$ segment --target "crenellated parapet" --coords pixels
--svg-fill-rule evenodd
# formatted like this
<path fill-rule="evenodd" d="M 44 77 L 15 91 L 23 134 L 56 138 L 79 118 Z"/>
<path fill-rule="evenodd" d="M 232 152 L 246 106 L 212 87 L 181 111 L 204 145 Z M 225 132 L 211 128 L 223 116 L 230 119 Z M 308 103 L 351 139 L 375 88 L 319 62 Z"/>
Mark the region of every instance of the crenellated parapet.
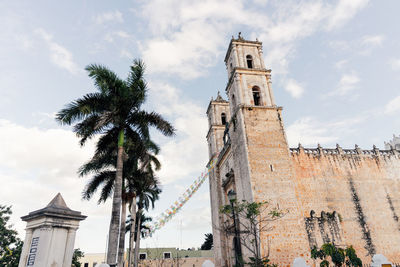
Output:
<path fill-rule="evenodd" d="M 370 156 L 370 157 L 377 156 L 389 156 L 393 155 L 396 156 L 400 155 L 400 150 L 391 147 L 391 149 L 381 150 L 374 145 L 372 149 L 368 150 L 361 149 L 356 144 L 354 149 L 345 149 L 341 147 L 337 144 L 335 148 L 323 148 L 318 144 L 317 148 L 304 148 L 300 143 L 297 148 L 290 148 L 291 154 L 298 154 L 303 153 L 317 156 L 318 155 L 347 155 Z"/>

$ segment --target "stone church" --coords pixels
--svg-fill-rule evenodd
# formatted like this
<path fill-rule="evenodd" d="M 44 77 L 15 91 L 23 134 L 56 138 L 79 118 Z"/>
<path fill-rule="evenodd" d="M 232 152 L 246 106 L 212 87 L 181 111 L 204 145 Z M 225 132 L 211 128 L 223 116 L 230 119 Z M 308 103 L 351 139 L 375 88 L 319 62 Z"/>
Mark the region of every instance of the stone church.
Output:
<path fill-rule="evenodd" d="M 227 223 L 233 224 L 233 219 L 220 213 L 220 207 L 229 204 L 227 195 L 230 190 L 235 191 L 237 200 L 258 201 L 269 201 L 290 212 L 281 219 L 272 224 L 273 230 L 261 234 L 261 244 L 260 251 L 263 256 L 268 255 L 272 263 L 288 266 L 298 257 L 303 257 L 310 266 L 313 262 L 310 253 L 311 248 L 331 241 L 342 247 L 352 245 L 364 263 L 370 263 L 373 254 L 382 254 L 393 262 L 400 262 L 400 152 L 392 147 L 386 150 L 380 150 L 374 146 L 373 150 L 363 150 L 356 145 L 354 149 L 334 148 L 323 148 L 316 144 L 316 148 L 289 147 L 286 136 L 283 120 L 282 107 L 277 105 L 274 98 L 271 80 L 271 70 L 265 66 L 261 42 L 244 40 L 240 35 L 237 39 L 231 39 L 225 58 L 228 80 L 225 90 L 229 101 L 224 100 L 219 94 L 215 100 L 211 100 L 207 110 L 209 129 L 207 136 L 210 161 L 215 164 L 210 176 L 210 188 L 215 259 L 216 266 L 233 266 L 235 261 L 233 246 L 233 235 L 222 230 Z M 248 252 L 242 247 L 244 258 Z"/>

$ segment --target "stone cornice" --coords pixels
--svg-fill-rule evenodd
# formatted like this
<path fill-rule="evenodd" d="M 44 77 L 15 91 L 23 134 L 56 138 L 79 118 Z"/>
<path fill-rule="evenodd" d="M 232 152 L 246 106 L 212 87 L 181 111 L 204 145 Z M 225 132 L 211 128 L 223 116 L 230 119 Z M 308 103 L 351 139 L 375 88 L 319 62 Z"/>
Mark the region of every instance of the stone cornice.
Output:
<path fill-rule="evenodd" d="M 206 138 L 208 138 L 211 133 L 212 130 L 215 129 L 220 129 L 224 130 L 225 129 L 225 125 L 220 125 L 212 124 L 207 133 Z"/>
<path fill-rule="evenodd" d="M 263 69 L 251 68 L 253 69 L 239 67 L 235 67 L 231 73 L 227 84 L 225 90 L 227 93 L 228 95 L 229 91 L 228 90 L 233 82 L 234 79 L 236 74 L 258 75 L 271 75 L 271 69 Z"/>

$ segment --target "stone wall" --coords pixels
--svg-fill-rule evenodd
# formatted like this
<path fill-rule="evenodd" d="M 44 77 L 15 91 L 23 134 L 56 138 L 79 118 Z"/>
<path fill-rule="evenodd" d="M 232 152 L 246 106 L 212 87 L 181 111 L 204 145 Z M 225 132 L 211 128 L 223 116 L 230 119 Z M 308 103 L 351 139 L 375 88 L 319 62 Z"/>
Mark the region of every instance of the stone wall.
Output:
<path fill-rule="evenodd" d="M 334 242 L 340 245 L 353 245 L 359 255 L 365 263 L 371 262 L 371 257 L 375 254 L 383 254 L 392 262 L 400 262 L 400 226 L 399 222 L 400 206 L 400 159 L 397 150 L 379 150 L 375 148 L 371 150 L 362 150 L 357 147 L 353 149 L 343 149 L 339 147 L 332 149 L 325 149 L 320 147 L 313 149 L 305 149 L 301 147 L 290 149 L 293 168 L 295 175 L 294 183 L 296 196 L 301 208 L 301 214 L 308 237 L 310 247 L 314 245 L 320 246 L 325 242 Z M 311 223 L 313 220 L 320 223 Z"/>
<path fill-rule="evenodd" d="M 277 107 L 267 107 L 243 106 L 242 110 L 245 133 L 244 139 L 248 150 L 248 154 L 235 155 L 239 158 L 247 157 L 250 171 L 250 189 L 252 193 L 254 201 L 270 201 L 272 206 L 279 205 L 281 209 L 290 211 L 285 217 L 271 224 L 272 231 L 262 233 L 261 238 L 262 243 L 261 252 L 265 257 L 268 253 L 272 262 L 277 263 L 281 266 L 289 266 L 295 258 L 300 256 L 305 257 L 309 257 L 308 241 L 304 225 L 296 192 L 295 181 L 296 179 L 293 170 L 288 146 L 283 126 L 281 115 L 281 108 Z M 244 168 L 243 164 L 238 168 Z M 237 142 L 232 141 L 232 145 Z M 240 179 L 247 178 L 242 176 Z M 262 216 L 268 216 L 267 213 Z"/>

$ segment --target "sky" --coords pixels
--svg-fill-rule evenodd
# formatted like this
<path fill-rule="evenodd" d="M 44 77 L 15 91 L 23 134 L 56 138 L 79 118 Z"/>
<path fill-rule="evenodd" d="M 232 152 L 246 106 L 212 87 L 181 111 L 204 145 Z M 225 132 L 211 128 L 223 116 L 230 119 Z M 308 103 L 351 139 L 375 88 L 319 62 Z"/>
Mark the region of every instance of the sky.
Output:
<path fill-rule="evenodd" d="M 93 152 L 94 140 L 80 148 L 77 138 L 70 127 L 59 125 L 53 115 L 70 102 L 96 89 L 84 69 L 90 63 L 98 63 L 113 69 L 122 79 L 126 78 L 132 60 L 139 57 L 146 62 L 149 97 L 145 109 L 159 112 L 177 128 L 175 138 L 166 138 L 155 132 L 152 138 L 161 145 L 160 159 L 163 167 L 158 174 L 162 182 L 163 193 L 154 210 L 149 211 L 150 216 L 156 216 L 171 205 L 202 172 L 208 160 L 206 138 L 207 126 L 206 109 L 211 98 L 216 96 L 219 90 L 224 97 L 227 75 L 223 60 L 231 37 L 240 31 L 247 40 L 262 40 L 266 67 L 272 69 L 273 89 L 277 105 L 283 106 L 283 117 L 290 146 L 316 147 L 318 143 L 325 147 L 333 147 L 338 143 L 344 148 L 353 148 L 356 143 L 363 149 L 371 149 L 374 144 L 380 148 L 395 134 L 400 134 L 400 20 L 398 13 L 400 2 L 396 0 L 374 1 L 362 0 L 310 1 L 248 0 L 203 0 L 83 1 L 22 0 L 18 1 L 0 1 L 0 125 L 0 205 L 11 205 L 14 213 L 11 221 L 23 239 L 25 223 L 19 217 L 46 206 L 58 192 L 62 194 L 68 206 L 88 216 L 81 224 L 74 246 L 88 252 L 104 252 L 109 225 L 111 200 L 99 205 L 96 196 L 90 201 L 82 200 L 81 193 L 89 177 L 78 177 L 77 169 L 90 158 Z M 208 183 L 205 184 L 171 221 L 154 235 L 141 243 L 143 247 L 201 247 L 205 233 L 211 232 Z"/>

